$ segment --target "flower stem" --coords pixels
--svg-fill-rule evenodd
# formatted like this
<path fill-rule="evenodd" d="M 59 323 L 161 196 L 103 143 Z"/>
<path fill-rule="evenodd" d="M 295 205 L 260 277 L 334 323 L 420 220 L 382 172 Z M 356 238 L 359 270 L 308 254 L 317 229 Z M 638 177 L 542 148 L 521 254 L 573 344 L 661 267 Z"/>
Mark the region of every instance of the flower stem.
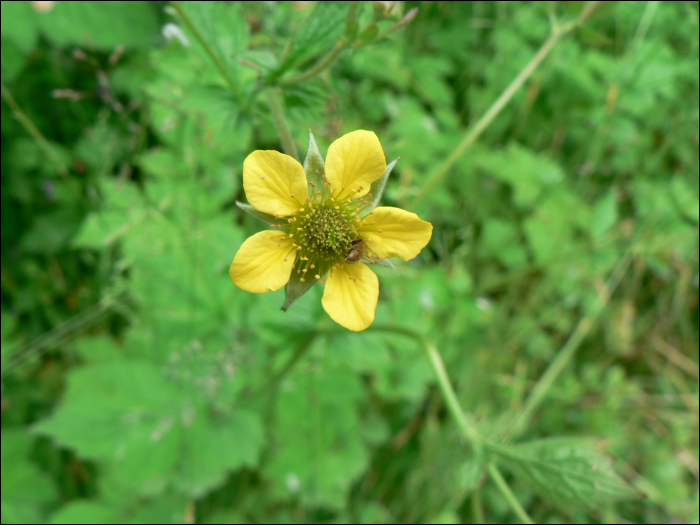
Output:
<path fill-rule="evenodd" d="M 542 402 L 558 376 L 570 362 L 582 342 L 594 326 L 596 321 L 609 301 L 610 297 L 619 284 L 633 259 L 628 251 L 620 260 L 606 283 L 601 288 L 593 311 L 582 319 L 573 332 L 561 348 L 552 362 L 531 391 L 523 406 L 514 419 L 506 437 L 506 441 L 510 440 L 513 436 L 523 430 L 531 419 L 532 415 Z"/>
<path fill-rule="evenodd" d="M 280 99 L 281 90 L 273 87 L 268 90 L 268 100 L 273 119 L 284 150 L 287 154 L 299 161 L 298 153 L 287 123 L 283 110 Z"/>
<path fill-rule="evenodd" d="M 461 407 L 451 383 L 438 349 L 423 335 L 408 329 L 385 325 L 377 325 L 369 328 L 368 330 L 392 332 L 410 337 L 420 343 L 426 354 L 435 374 L 439 387 L 442 393 L 448 409 L 455 420 L 463 436 L 468 440 L 477 456 L 481 454 L 484 442 L 474 423 Z"/>
<path fill-rule="evenodd" d="M 240 101 L 240 93 L 236 82 L 219 57 L 214 51 L 199 30 L 194 24 L 189 16 L 184 9 L 179 1 L 171 0 L 170 4 L 174 7 L 182 19 L 202 45 L 205 50 L 210 56 L 228 83 L 232 90 Z"/>
<path fill-rule="evenodd" d="M 331 52 L 313 67 L 306 71 L 296 76 L 286 79 L 279 80 L 279 84 L 284 86 L 294 84 L 310 78 L 314 76 L 330 65 L 334 60 L 338 54 L 344 47 L 339 41 L 334 47 Z"/>
<path fill-rule="evenodd" d="M 533 524 L 534 522 L 520 504 L 515 496 L 495 465 L 496 464 L 490 463 L 487 468 L 489 474 L 506 500 L 522 522 L 528 524 Z"/>
<path fill-rule="evenodd" d="M 14 116 L 32 137 L 38 145 L 55 164 L 59 173 L 64 176 L 68 176 L 69 173 L 64 163 L 60 158 L 52 146 L 35 125 L 32 121 L 21 109 L 12 96 L 9 90 L 2 83 L 1 88 L 2 97 L 11 109 Z"/>
<path fill-rule="evenodd" d="M 507 104 L 523 84 L 533 73 L 550 52 L 559 39 L 575 28 L 588 18 L 604 2 L 593 2 L 585 7 L 578 19 L 561 26 L 555 27 L 551 34 L 532 59 L 477 122 L 472 129 L 468 131 L 462 140 L 443 163 L 428 175 L 424 184 L 412 204 L 413 209 L 419 206 L 435 186 L 440 183 L 455 163 L 476 140 Z"/>

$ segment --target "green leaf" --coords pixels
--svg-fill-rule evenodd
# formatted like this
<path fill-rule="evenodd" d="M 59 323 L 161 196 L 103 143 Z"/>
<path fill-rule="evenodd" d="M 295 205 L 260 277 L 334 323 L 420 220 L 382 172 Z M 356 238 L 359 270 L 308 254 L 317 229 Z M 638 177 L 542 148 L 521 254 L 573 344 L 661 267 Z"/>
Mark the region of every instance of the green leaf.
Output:
<path fill-rule="evenodd" d="M 357 48 L 362 47 L 371 43 L 374 41 L 379 33 L 379 27 L 375 24 L 371 24 L 362 30 L 359 36 L 357 41 L 353 47 Z"/>
<path fill-rule="evenodd" d="M 62 507 L 55 513 L 51 516 L 50 524 L 64 524 L 68 523 L 72 524 L 119 523 L 124 521 L 122 517 L 117 509 L 97 501 L 89 501 L 80 500 L 70 502 Z"/>
<path fill-rule="evenodd" d="M 25 431 L 21 430 L 3 430 L 0 441 L 0 475 L 2 480 L 0 492 L 0 497 L 2 501 L 0 508 L 2 523 L 36 523 L 41 521 L 44 506 L 56 498 L 56 491 L 49 477 L 45 474 L 27 458 L 35 438 Z"/>
<path fill-rule="evenodd" d="M 284 71 L 318 54 L 334 45 L 343 34 L 348 11 L 350 7 L 350 2 L 329 1 L 327 2 L 318 2 L 314 10 L 302 26 L 294 36 L 290 49 L 283 63 L 282 70 Z"/>
<path fill-rule="evenodd" d="M 255 467 L 264 443 L 263 427 L 258 416 L 252 412 L 236 411 L 214 417 L 202 414 L 200 420 L 186 429 L 182 445 L 182 456 L 174 481 L 178 488 L 194 497 L 200 497 L 210 490 L 224 481 L 227 472 L 244 466 Z"/>
<path fill-rule="evenodd" d="M 307 181 L 312 182 L 317 185 L 322 185 L 325 174 L 325 168 L 324 159 L 320 152 L 317 144 L 311 130 L 309 130 L 309 145 L 306 158 L 305 158 L 303 166 L 307 176 Z"/>
<path fill-rule="evenodd" d="M 156 7 L 149 2 L 128 2 L 124 1 L 98 2 L 64 1 L 66 2 L 56 2 L 52 10 L 47 13 L 34 13 L 35 18 L 43 33 L 59 45 L 84 45 L 88 43 L 98 48 L 113 49 L 121 45 L 128 47 L 144 47 L 156 45 L 161 39 Z"/>
<path fill-rule="evenodd" d="M 362 388 L 356 375 L 345 368 L 327 366 L 318 371 L 299 365 L 281 386 L 277 400 L 276 421 L 271 435 L 276 445 L 263 472 L 273 481 L 272 489 L 280 497 L 298 496 L 304 504 L 321 505 L 340 508 L 345 504 L 352 482 L 365 468 L 368 458 L 367 451 L 362 443 L 362 429 L 355 405 L 362 397 Z"/>
<path fill-rule="evenodd" d="M 248 27 L 242 16 L 240 5 L 217 1 L 206 2 L 191 1 L 182 2 L 182 6 L 194 25 L 217 57 L 234 77 L 238 77 L 237 72 L 240 68 L 237 56 L 244 51 L 248 42 Z M 184 22 L 181 27 L 194 49 L 210 63 L 212 59 L 199 40 Z"/>
<path fill-rule="evenodd" d="M 594 447 L 595 441 L 591 438 L 551 438 L 523 444 L 497 448 L 496 452 L 501 456 L 517 476 L 545 499 L 559 506 L 562 510 L 570 512 L 572 508 L 584 507 L 591 511 L 599 509 L 601 505 L 619 500 L 637 498 L 641 495 L 616 474 L 608 458 Z"/>

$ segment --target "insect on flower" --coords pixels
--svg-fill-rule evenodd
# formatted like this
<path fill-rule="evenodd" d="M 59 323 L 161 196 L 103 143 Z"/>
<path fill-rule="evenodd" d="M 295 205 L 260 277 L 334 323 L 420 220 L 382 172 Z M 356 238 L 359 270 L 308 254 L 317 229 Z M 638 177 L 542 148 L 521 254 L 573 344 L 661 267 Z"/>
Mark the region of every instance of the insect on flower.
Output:
<path fill-rule="evenodd" d="M 352 264 L 361 261 L 365 253 L 366 246 L 363 240 L 358 238 L 351 241 L 352 245 L 346 257 L 346 262 Z"/>

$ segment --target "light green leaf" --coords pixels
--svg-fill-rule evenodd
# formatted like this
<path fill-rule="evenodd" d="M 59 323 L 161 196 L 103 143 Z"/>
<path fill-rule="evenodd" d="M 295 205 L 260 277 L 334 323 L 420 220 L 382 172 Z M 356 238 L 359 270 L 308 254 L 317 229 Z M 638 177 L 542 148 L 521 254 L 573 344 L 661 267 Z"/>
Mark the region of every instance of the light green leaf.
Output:
<path fill-rule="evenodd" d="M 293 38 L 293 42 L 282 66 L 284 71 L 329 48 L 340 39 L 343 34 L 350 3 L 337 1 L 329 1 L 327 2 L 319 2 L 314 10 Z"/>
<path fill-rule="evenodd" d="M 559 506 L 562 510 L 571 512 L 572 508 L 584 507 L 590 510 L 599 509 L 602 504 L 624 499 L 633 499 L 641 496 L 616 474 L 608 458 L 595 448 L 595 441 L 590 438 L 551 438 L 523 444 L 497 448 L 496 452 L 501 456 L 517 476 L 545 499 Z"/>
<path fill-rule="evenodd" d="M 322 373 L 309 368 L 297 366 L 293 374 L 281 385 L 277 405 L 277 418 L 271 435 L 277 446 L 264 469 L 265 474 L 273 481 L 272 490 L 280 497 L 297 496 L 305 503 L 339 508 L 344 505 L 353 480 L 364 470 L 369 456 L 361 440 L 362 430 L 354 404 L 362 397 L 361 386 L 355 374 L 349 373 L 347 369 L 323 367 Z"/>
<path fill-rule="evenodd" d="M 52 10 L 47 13 L 33 13 L 42 32 L 59 45 L 84 45 L 88 43 L 98 48 L 111 50 L 121 45 L 128 47 L 145 47 L 155 45 L 161 40 L 156 8 L 152 3 L 143 1 L 131 2 L 121 1 L 103 2 L 57 1 Z"/>
<path fill-rule="evenodd" d="M 91 501 L 79 500 L 70 502 L 62 507 L 55 513 L 51 516 L 50 524 L 95 524 L 99 523 L 103 524 L 124 522 L 117 509 L 109 506 L 97 501 Z"/>
<path fill-rule="evenodd" d="M 49 477 L 39 470 L 37 466 L 27 459 L 33 442 L 35 438 L 23 430 L 3 430 L 0 441 L 0 476 L 2 480 L 0 491 L 0 497 L 2 501 L 0 508 L 2 523 L 37 523 L 41 521 L 44 506 L 56 498 L 56 491 Z"/>
<path fill-rule="evenodd" d="M 265 443 L 261 421 L 255 413 L 241 411 L 234 412 L 213 417 L 203 414 L 199 414 L 196 421 L 184 431 L 182 457 L 174 477 L 175 486 L 194 497 L 200 497 L 224 481 L 227 473 L 231 470 L 243 467 L 253 467 L 257 465 L 261 449 Z"/>
<path fill-rule="evenodd" d="M 194 25 L 207 42 L 213 52 L 224 65 L 230 74 L 237 78 L 236 72 L 241 68 L 237 56 L 244 51 L 248 42 L 248 27 L 241 13 L 241 8 L 239 4 L 231 4 L 220 1 L 201 2 L 195 1 L 181 2 L 184 9 Z M 211 58 L 196 36 L 191 31 L 187 25 L 183 23 L 181 28 L 186 34 L 193 48 L 206 60 L 211 62 Z"/>
<path fill-rule="evenodd" d="M 35 426 L 33 431 L 52 437 L 62 444 L 76 450 L 81 456 L 93 459 L 113 460 L 128 463 L 131 471 L 140 473 L 143 483 L 163 483 L 161 477 L 178 459 L 179 436 L 176 432 L 184 400 L 182 392 L 167 380 L 159 369 L 150 363 L 135 361 L 120 361 L 77 369 L 69 375 L 67 391 L 62 402 L 52 415 Z"/>

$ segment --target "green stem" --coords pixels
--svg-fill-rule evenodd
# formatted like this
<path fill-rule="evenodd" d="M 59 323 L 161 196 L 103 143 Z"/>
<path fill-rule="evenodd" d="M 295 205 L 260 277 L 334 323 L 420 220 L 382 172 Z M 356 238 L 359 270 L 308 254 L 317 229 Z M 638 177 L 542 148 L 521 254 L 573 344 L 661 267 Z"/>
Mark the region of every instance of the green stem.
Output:
<path fill-rule="evenodd" d="M 511 83 L 465 136 L 444 162 L 428 175 L 426 181 L 412 204 L 412 208 L 418 207 L 435 186 L 440 183 L 455 163 L 476 140 L 512 98 L 522 85 L 532 74 L 549 53 L 559 39 L 574 27 L 572 23 L 558 30 L 555 30 L 533 58 Z"/>
<path fill-rule="evenodd" d="M 369 328 L 368 330 L 392 332 L 410 337 L 420 343 L 426 354 L 435 374 L 440 389 L 442 393 L 448 409 L 455 420 L 463 435 L 470 443 L 476 455 L 479 456 L 484 445 L 484 441 L 471 418 L 467 416 L 461 407 L 451 383 L 438 350 L 425 336 L 411 330 L 392 326 L 377 325 Z"/>
<path fill-rule="evenodd" d="M 582 318 L 572 334 L 561 348 L 552 362 L 530 393 L 523 406 L 516 416 L 508 432 L 506 441 L 512 440 L 513 435 L 519 433 L 526 427 L 534 412 L 545 398 L 559 374 L 567 367 L 582 342 L 594 326 L 595 322 L 602 312 L 632 261 L 632 257 L 627 252 L 620 260 L 609 279 L 600 292 L 593 312 Z"/>
<path fill-rule="evenodd" d="M 413 209 L 418 207 L 434 187 L 439 184 L 456 162 L 475 141 L 502 110 L 527 79 L 529 78 L 550 52 L 558 40 L 582 23 L 596 11 L 604 2 L 591 2 L 584 9 L 576 20 L 562 26 L 555 27 L 552 33 L 532 59 L 504 91 L 462 140 L 444 162 L 428 175 L 424 184 L 412 204 Z"/>
<path fill-rule="evenodd" d="M 268 100 L 275 125 L 284 150 L 287 154 L 299 161 L 298 153 L 287 123 L 280 100 L 281 90 L 273 87 L 268 90 Z"/>
<path fill-rule="evenodd" d="M 240 99 L 240 93 L 237 84 L 219 57 L 214 51 L 201 33 L 191 20 L 179 1 L 173 0 L 170 3 L 176 10 L 182 19 L 184 21 L 212 59 L 228 83 L 235 95 Z"/>
<path fill-rule="evenodd" d="M 60 174 L 64 176 L 68 176 L 69 172 L 60 158 L 52 146 L 30 119 L 21 109 L 12 96 L 9 90 L 2 84 L 0 84 L 2 97 L 12 110 L 15 117 L 25 129 L 34 139 L 38 145 L 55 164 Z"/>
<path fill-rule="evenodd" d="M 285 86 L 294 84 L 302 81 L 314 76 L 330 65 L 339 53 L 344 47 L 339 41 L 330 53 L 313 67 L 306 71 L 294 77 L 280 80 L 279 85 Z"/>
<path fill-rule="evenodd" d="M 533 524 L 534 522 L 520 504 L 515 496 L 495 465 L 496 464 L 490 463 L 487 468 L 488 471 L 491 477 L 496 484 L 501 493 L 522 522 L 528 524 Z"/>

